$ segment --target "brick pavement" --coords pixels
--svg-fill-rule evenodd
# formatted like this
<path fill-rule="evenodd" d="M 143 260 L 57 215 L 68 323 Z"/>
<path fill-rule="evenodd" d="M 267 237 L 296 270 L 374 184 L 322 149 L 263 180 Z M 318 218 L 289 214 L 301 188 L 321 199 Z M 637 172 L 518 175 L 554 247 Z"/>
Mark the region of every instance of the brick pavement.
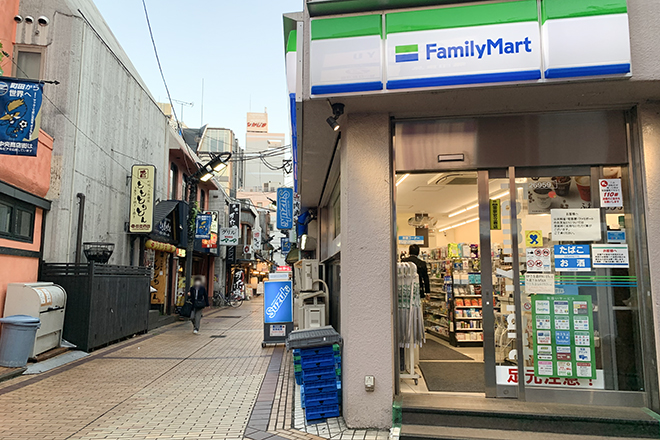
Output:
<path fill-rule="evenodd" d="M 329 420 L 328 431 L 300 425 L 300 409 L 297 400 L 291 355 L 281 347 L 263 348 L 262 299 L 243 303 L 242 308 L 214 310 L 203 319 L 200 335 L 193 335 L 190 322 L 179 322 L 94 352 L 89 356 L 72 363 L 38 375 L 20 377 L 0 383 L 0 440 L 17 440 L 168 439 L 173 440 L 250 438 L 254 440 L 302 440 L 323 438 L 344 438 L 377 439 L 347 429 L 341 418 Z"/>

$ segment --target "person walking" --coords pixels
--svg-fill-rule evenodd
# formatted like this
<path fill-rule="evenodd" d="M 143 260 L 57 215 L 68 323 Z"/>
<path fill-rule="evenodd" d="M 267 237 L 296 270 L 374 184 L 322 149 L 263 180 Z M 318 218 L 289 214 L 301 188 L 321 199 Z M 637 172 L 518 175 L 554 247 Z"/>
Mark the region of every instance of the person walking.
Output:
<path fill-rule="evenodd" d="M 194 283 L 191 287 L 188 293 L 188 300 L 193 304 L 193 309 L 190 318 L 194 328 L 193 333 L 198 335 L 200 327 L 203 309 L 209 306 L 208 294 L 206 289 L 203 285 L 203 281 L 202 277 L 198 276 L 194 278 Z"/>

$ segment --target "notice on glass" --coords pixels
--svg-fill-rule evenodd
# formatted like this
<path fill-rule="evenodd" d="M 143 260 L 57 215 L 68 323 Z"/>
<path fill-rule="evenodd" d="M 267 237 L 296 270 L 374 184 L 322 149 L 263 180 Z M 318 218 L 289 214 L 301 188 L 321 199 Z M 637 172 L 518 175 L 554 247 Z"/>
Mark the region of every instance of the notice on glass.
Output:
<path fill-rule="evenodd" d="M 541 377 L 555 377 L 575 379 L 597 379 L 596 371 L 593 320 L 591 297 L 584 295 L 553 295 L 532 295 L 532 314 L 535 375 Z"/>
<path fill-rule="evenodd" d="M 527 272 L 525 275 L 525 294 L 554 294 L 555 282 L 555 278 L 554 274 L 540 273 L 533 273 Z"/>
<path fill-rule="evenodd" d="M 627 244 L 614 244 L 598 245 L 594 244 L 592 247 L 593 257 L 592 264 L 594 268 L 629 268 L 629 252 Z"/>
<path fill-rule="evenodd" d="M 596 241 L 601 239 L 600 209 L 595 208 L 590 208 L 586 209 L 551 209 L 552 233 L 552 240 L 557 241 Z"/>
<path fill-rule="evenodd" d="M 599 182 L 601 207 L 605 208 L 614 207 L 623 207 L 621 179 L 600 179 Z"/>
<path fill-rule="evenodd" d="M 551 252 L 550 248 L 542 247 L 534 247 L 526 249 L 527 263 L 527 272 L 551 272 Z"/>

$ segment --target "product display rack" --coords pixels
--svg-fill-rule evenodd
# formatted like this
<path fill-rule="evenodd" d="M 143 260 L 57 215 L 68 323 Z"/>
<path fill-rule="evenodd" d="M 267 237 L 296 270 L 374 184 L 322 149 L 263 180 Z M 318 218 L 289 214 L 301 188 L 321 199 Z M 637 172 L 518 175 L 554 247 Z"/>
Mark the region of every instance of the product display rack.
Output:
<path fill-rule="evenodd" d="M 452 260 L 452 271 L 451 276 L 447 276 L 445 284 L 451 283 L 451 288 L 447 289 L 447 300 L 449 311 L 449 343 L 454 346 L 483 346 L 483 323 L 481 281 L 481 272 L 476 269 L 480 268 L 478 258 L 457 258 Z"/>
<path fill-rule="evenodd" d="M 447 293 L 444 286 L 444 278 L 435 278 L 433 272 L 430 278 L 431 293 L 427 297 L 427 299 L 424 304 L 424 323 L 426 332 L 435 336 L 449 341 L 449 317 L 447 303 Z"/>

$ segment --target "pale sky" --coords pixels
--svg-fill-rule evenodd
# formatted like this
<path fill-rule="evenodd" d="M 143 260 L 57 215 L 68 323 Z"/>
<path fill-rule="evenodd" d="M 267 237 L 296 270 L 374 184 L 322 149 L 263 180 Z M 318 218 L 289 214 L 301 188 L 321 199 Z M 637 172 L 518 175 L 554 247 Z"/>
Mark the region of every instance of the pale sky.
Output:
<path fill-rule="evenodd" d="M 204 81 L 204 125 L 234 129 L 241 146 L 245 145 L 246 111 L 262 112 L 267 106 L 270 132 L 289 134 L 288 99 L 285 74 L 282 13 L 302 10 L 302 0 L 147 0 L 147 7 L 158 51 L 172 99 L 194 103 L 194 107 L 183 107 L 183 121 L 190 127 L 200 127 L 202 77 Z M 147 27 L 141 0 L 93 0 L 155 98 L 162 103 L 168 100 L 158 69 Z M 177 115 L 181 120 L 181 104 L 174 103 Z"/>

